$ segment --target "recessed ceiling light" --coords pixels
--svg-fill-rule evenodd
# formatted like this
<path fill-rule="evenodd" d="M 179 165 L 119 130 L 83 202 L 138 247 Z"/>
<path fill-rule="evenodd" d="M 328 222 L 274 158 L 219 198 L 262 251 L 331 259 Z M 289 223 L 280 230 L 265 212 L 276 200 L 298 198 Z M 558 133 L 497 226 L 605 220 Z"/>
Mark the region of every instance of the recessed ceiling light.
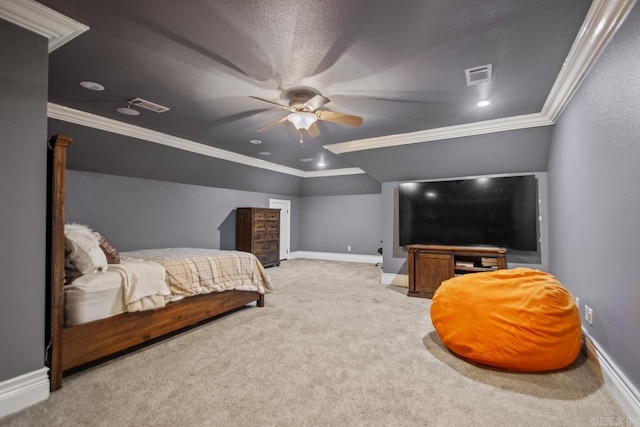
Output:
<path fill-rule="evenodd" d="M 479 107 L 485 107 L 491 104 L 491 102 L 487 100 L 482 100 L 484 101 L 481 101 L 476 104 L 478 108 Z"/>
<path fill-rule="evenodd" d="M 257 139 L 253 139 L 249 141 L 252 145 L 253 144 L 257 145 L 262 143 L 262 141 Z"/>
<path fill-rule="evenodd" d="M 258 154 L 263 156 L 267 156 L 271 155 L 271 153 L 266 151 L 261 151 L 263 152 L 259 152 Z"/>
<path fill-rule="evenodd" d="M 101 91 L 106 90 L 104 86 L 98 83 L 89 81 L 83 81 L 79 84 L 83 87 L 90 90 L 97 91 Z"/>
<path fill-rule="evenodd" d="M 322 161 L 318 162 L 317 166 L 320 167 L 324 167 L 327 165 L 323 162 L 325 161 Z"/>

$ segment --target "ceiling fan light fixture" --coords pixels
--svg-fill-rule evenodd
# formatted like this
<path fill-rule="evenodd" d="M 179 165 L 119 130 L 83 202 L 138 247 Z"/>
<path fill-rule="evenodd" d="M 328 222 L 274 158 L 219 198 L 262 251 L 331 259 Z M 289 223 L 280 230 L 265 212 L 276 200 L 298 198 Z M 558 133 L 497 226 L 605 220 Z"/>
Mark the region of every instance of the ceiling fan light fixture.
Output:
<path fill-rule="evenodd" d="M 307 112 L 295 112 L 287 115 L 287 120 L 291 122 L 297 130 L 307 130 L 318 120 L 317 116 L 313 113 Z"/>

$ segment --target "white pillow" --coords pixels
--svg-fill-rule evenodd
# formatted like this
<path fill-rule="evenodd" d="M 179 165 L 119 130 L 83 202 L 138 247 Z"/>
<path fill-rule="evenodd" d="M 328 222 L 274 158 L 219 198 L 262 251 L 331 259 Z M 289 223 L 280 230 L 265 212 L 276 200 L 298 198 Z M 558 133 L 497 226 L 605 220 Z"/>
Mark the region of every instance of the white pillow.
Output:
<path fill-rule="evenodd" d="M 65 247 L 70 251 L 69 256 L 70 260 L 78 269 L 83 274 L 106 272 L 108 263 L 106 257 L 99 244 L 99 235 L 86 226 L 78 224 L 65 224 Z"/>

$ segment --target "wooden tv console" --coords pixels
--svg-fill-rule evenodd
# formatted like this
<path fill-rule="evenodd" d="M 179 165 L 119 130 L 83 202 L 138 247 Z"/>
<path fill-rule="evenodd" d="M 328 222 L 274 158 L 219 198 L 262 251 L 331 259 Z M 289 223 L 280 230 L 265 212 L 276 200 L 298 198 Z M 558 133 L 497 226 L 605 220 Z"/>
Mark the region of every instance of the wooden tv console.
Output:
<path fill-rule="evenodd" d="M 495 270 L 507 268 L 506 255 L 506 249 L 502 248 L 429 245 L 416 245 L 408 245 L 408 264 L 409 286 L 408 296 L 427 298 L 431 298 L 442 282 L 457 275 Z"/>

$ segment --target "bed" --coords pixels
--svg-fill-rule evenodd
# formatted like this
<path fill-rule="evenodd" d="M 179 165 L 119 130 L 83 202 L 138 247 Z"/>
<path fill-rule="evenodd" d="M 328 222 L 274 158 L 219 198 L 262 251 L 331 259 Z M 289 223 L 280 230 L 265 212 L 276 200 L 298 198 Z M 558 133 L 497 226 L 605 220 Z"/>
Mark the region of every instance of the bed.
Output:
<path fill-rule="evenodd" d="M 65 263 L 68 259 L 69 233 L 65 238 L 65 196 L 66 150 L 72 140 L 68 137 L 55 135 L 49 140 L 50 237 L 50 303 L 48 309 L 49 326 L 47 332 L 51 392 L 61 387 L 64 372 L 203 321 L 252 303 L 260 307 L 264 307 L 264 294 L 271 289 L 268 276 L 255 256 L 246 252 L 190 248 L 181 248 L 127 252 L 120 253 L 121 263 L 104 265 L 83 274 L 65 285 Z M 67 244 L 67 258 L 65 261 L 65 240 Z"/>

